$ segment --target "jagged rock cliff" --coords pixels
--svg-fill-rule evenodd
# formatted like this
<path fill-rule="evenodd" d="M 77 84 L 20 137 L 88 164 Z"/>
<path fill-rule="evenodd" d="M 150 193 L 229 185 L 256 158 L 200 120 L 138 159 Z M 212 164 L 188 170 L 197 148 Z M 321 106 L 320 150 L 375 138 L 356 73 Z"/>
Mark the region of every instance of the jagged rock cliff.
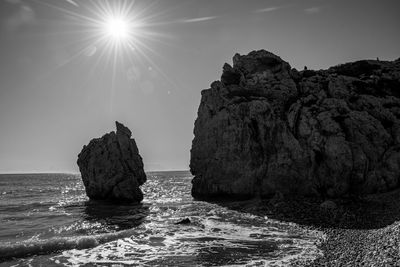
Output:
<path fill-rule="evenodd" d="M 318 195 L 324 197 L 339 197 L 352 194 L 383 192 L 399 187 L 400 173 L 400 61 L 363 60 L 317 71 L 311 70 L 297 71 L 279 57 L 262 49 L 243 56 L 236 54 L 233 59 L 233 66 L 224 64 L 221 80 L 212 83 L 211 88 L 203 91 L 194 130 L 194 139 L 192 144 L 190 168 L 194 176 L 192 194 L 196 198 L 229 197 L 241 198 L 270 197 L 277 193 L 285 195 Z"/>
<path fill-rule="evenodd" d="M 100 138 L 94 139 L 86 146 L 84 146 L 81 152 L 78 156 L 78 164 L 87 195 L 90 199 L 101 200 L 139 202 L 143 199 L 143 194 L 139 186 L 143 184 L 146 180 L 142 159 L 138 151 L 135 140 L 131 136 L 131 131 L 126 127 L 120 123 L 116 122 L 117 133 L 113 131 Z"/>

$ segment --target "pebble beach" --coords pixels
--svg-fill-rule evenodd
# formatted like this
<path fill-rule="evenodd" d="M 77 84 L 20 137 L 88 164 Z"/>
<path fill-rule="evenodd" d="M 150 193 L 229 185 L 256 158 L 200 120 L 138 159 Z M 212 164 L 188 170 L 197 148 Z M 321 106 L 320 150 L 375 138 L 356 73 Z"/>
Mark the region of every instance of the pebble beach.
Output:
<path fill-rule="evenodd" d="M 252 213 L 283 221 L 293 222 L 306 230 L 317 230 L 323 233 L 316 245 L 321 249 L 322 253 L 317 259 L 311 261 L 295 260 L 288 266 L 400 266 L 400 207 L 398 203 L 400 196 L 400 189 L 389 193 L 371 195 L 361 198 L 356 198 L 334 201 L 338 206 L 334 209 L 325 209 L 321 207 L 321 200 L 317 199 L 267 200 L 254 200 L 240 204 L 227 204 L 230 208 Z"/>

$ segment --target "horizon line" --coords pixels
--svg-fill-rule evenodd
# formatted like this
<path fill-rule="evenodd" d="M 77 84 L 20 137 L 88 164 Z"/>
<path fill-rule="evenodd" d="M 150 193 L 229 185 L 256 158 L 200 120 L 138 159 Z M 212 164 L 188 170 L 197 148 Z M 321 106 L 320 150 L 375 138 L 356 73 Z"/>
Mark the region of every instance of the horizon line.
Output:
<path fill-rule="evenodd" d="M 0 170 L 0 175 L 9 175 L 28 174 L 81 174 L 80 172 L 64 171 L 27 171 L 17 172 L 19 171 L 1 172 Z M 190 173 L 190 169 L 166 169 L 162 170 L 145 170 L 145 173 L 156 172 L 168 172 L 189 171 Z"/>

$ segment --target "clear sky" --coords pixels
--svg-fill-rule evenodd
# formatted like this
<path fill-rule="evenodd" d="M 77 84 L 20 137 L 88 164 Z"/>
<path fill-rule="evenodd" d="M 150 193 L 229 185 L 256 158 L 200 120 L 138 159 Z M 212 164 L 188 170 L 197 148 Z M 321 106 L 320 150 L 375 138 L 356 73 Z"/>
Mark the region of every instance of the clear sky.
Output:
<path fill-rule="evenodd" d="M 114 130 L 114 121 L 119 120 L 131 129 L 147 170 L 188 169 L 194 122 L 200 100 L 200 92 L 220 77 L 224 62 L 230 62 L 235 53 L 245 54 L 253 50 L 265 49 L 280 56 L 294 67 L 301 69 L 305 66 L 316 69 L 365 58 L 392 60 L 400 58 L 400 0 L 394 0 L 209 0 L 111 1 L 59 0 L 0 0 L 0 172 L 59 171 L 78 171 L 76 160 L 81 148 L 93 138 Z M 120 33 L 121 27 L 130 31 Z M 110 25 L 110 18 L 114 20 L 114 25 Z"/>

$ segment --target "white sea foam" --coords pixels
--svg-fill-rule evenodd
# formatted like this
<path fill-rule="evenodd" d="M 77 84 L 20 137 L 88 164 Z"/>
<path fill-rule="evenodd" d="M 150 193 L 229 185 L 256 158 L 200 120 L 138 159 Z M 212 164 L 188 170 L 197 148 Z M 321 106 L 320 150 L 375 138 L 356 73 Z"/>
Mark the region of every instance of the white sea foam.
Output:
<path fill-rule="evenodd" d="M 5 243 L 0 244 L 0 259 L 18 258 L 27 256 L 29 255 L 44 254 L 56 251 L 59 251 L 71 249 L 85 249 L 95 247 L 100 244 L 108 242 L 128 236 L 132 235 L 135 230 L 129 229 L 131 230 L 122 231 L 114 233 L 101 234 L 88 236 L 68 237 L 58 237 L 47 239 L 42 240 L 34 237 L 29 239 L 25 241 L 14 243 Z"/>
<path fill-rule="evenodd" d="M 191 216 L 191 225 L 175 225 L 176 218 L 160 215 L 141 226 L 137 228 L 135 234 L 129 237 L 104 244 L 94 248 L 80 250 L 76 249 L 64 251 L 60 259 L 66 266 L 74 266 L 88 263 L 97 264 L 150 265 L 177 266 L 200 265 L 210 263 L 214 260 L 222 266 L 285 266 L 291 261 L 298 258 L 307 259 L 313 259 L 321 253 L 314 243 L 320 236 L 321 232 L 299 232 L 299 228 L 294 224 L 285 223 L 243 213 L 228 210 L 217 205 L 205 204 L 212 209 L 212 216 Z M 199 207 L 200 210 L 206 207 Z"/>

